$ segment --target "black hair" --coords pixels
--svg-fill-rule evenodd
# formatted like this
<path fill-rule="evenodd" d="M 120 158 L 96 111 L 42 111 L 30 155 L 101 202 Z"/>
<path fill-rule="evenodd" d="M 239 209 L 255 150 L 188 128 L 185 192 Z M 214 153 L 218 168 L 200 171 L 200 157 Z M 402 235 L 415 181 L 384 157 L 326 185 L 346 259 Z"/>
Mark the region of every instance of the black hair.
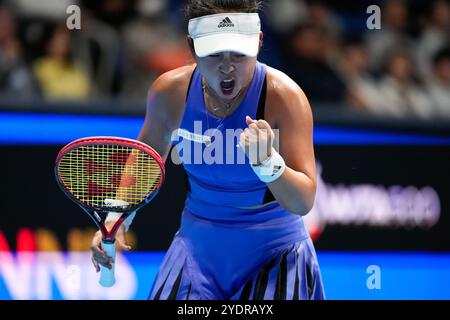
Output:
<path fill-rule="evenodd" d="M 447 47 L 444 47 L 439 50 L 433 55 L 432 60 L 433 65 L 435 66 L 443 61 L 448 60 L 450 60 L 450 48 L 449 46 L 445 46 Z"/>
<path fill-rule="evenodd" d="M 255 0 L 188 0 L 185 9 L 185 15 L 188 20 L 199 17 L 218 13 L 227 12 L 233 12 L 254 13 L 258 12 L 261 8 L 261 1 Z"/>

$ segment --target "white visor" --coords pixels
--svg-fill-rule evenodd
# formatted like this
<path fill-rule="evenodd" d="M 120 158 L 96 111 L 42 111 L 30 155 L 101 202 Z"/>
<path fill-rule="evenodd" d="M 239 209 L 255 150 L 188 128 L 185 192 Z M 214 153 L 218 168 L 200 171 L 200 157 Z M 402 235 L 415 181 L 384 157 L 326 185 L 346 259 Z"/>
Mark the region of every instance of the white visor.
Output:
<path fill-rule="evenodd" d="M 189 20 L 188 30 L 191 38 L 193 39 L 195 52 L 197 56 L 202 57 L 226 51 L 231 51 L 253 57 L 257 55 L 259 46 L 259 34 L 261 29 L 261 25 L 258 13 L 220 13 L 196 18 Z"/>

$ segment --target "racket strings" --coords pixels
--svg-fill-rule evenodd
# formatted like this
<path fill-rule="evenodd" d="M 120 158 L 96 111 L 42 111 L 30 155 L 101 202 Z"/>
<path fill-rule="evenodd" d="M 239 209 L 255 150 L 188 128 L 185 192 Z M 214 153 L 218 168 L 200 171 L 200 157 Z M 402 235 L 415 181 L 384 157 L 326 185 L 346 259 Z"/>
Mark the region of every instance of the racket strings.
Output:
<path fill-rule="evenodd" d="M 60 159 L 58 170 L 61 181 L 77 199 L 91 207 L 98 208 L 106 208 L 112 206 L 105 203 L 105 199 L 121 200 L 128 204 L 124 209 L 134 206 L 144 201 L 148 194 L 156 188 L 161 178 L 161 171 L 157 161 L 147 154 L 139 150 L 128 147 L 113 145 L 89 145 L 76 148 L 70 151 Z"/>

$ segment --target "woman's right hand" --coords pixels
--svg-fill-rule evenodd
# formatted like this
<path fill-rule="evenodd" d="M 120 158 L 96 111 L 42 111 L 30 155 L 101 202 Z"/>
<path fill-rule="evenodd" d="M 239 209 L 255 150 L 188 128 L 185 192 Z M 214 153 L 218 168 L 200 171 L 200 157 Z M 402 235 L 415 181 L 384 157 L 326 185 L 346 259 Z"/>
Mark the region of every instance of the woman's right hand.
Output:
<path fill-rule="evenodd" d="M 102 235 L 99 229 L 95 234 L 92 241 L 91 250 L 91 259 L 96 270 L 97 273 L 101 270 L 99 264 L 109 269 L 113 268 L 112 267 L 112 263 L 114 262 L 112 258 L 107 256 L 105 252 L 101 247 L 102 239 Z M 125 229 L 123 225 L 121 225 L 118 230 L 116 234 L 116 247 L 120 250 L 127 251 L 132 250 L 130 246 L 126 244 L 125 233 Z M 105 227 L 109 230 L 113 227 L 114 223 L 112 222 L 105 223 Z"/>

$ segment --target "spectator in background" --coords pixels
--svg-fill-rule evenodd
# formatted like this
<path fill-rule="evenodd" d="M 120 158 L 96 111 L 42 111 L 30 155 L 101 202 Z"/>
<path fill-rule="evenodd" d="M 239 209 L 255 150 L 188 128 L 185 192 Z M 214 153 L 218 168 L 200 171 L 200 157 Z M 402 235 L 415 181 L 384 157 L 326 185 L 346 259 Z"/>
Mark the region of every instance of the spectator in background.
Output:
<path fill-rule="evenodd" d="M 121 33 L 127 62 L 125 66 L 122 93 L 125 97 L 138 101 L 146 99 L 149 84 L 153 81 L 160 75 L 165 72 L 184 65 L 193 59 L 185 44 L 185 35 L 178 30 L 169 22 L 167 14 L 165 10 L 167 4 L 165 0 L 154 0 L 150 2 L 142 0 L 137 2 L 137 7 L 138 17 L 124 26 Z"/>
<path fill-rule="evenodd" d="M 16 33 L 16 21 L 12 12 L 4 7 L 0 7 L 0 96 L 3 98 L 32 98 L 39 94 L 34 80 L 31 73 L 25 63 L 23 56 L 23 50 L 21 42 Z"/>
<path fill-rule="evenodd" d="M 118 31 L 127 23 L 135 19 L 136 17 L 136 12 L 135 8 L 137 0 L 99 0 L 95 1 L 89 0 L 82 0 L 81 2 L 82 8 L 87 9 L 95 13 L 96 18 L 116 29 Z M 157 0 L 145 0 L 148 2 L 153 2 Z"/>
<path fill-rule="evenodd" d="M 327 47 L 326 49 L 327 53 L 329 59 L 337 57 L 342 36 L 342 27 L 340 22 L 337 16 L 326 4 L 324 0 L 309 0 L 308 2 L 307 23 L 324 30 L 324 34 L 327 38 L 325 43 Z"/>
<path fill-rule="evenodd" d="M 87 74 L 84 70 L 72 57 L 71 36 L 70 32 L 65 25 L 60 25 L 55 28 L 48 41 L 45 46 L 46 55 L 36 61 L 34 65 L 34 73 L 44 94 L 47 99 L 58 100 L 62 99 L 79 100 L 83 100 L 88 98 L 90 94 L 90 89 L 91 85 Z"/>
<path fill-rule="evenodd" d="M 417 116 L 427 119 L 431 117 L 433 112 L 429 98 L 418 82 L 413 65 L 412 59 L 409 53 L 403 49 L 395 49 L 388 57 L 386 65 L 386 74 L 382 79 L 380 85 L 380 96 L 381 96 L 379 108 L 373 111 L 386 115 L 402 118 L 410 116 Z"/>
<path fill-rule="evenodd" d="M 278 34 L 287 34 L 297 27 L 300 24 L 306 23 L 308 13 L 306 5 L 303 0 L 272 0 L 265 10 L 267 15 L 268 21 L 270 23 L 270 27 L 274 29 Z"/>
<path fill-rule="evenodd" d="M 327 61 L 327 50 L 328 46 L 326 33 L 324 29 L 311 25 L 303 25 L 296 29 L 289 38 L 289 51 L 285 61 L 284 71 L 297 82 L 308 95 L 310 100 L 314 102 L 333 102 L 334 104 L 343 102 L 346 96 L 346 88 L 344 83 L 339 75 Z"/>
<path fill-rule="evenodd" d="M 263 44 L 260 51 L 259 56 L 260 61 L 279 69 L 283 69 L 284 65 L 284 58 L 288 49 L 285 45 L 290 34 L 298 25 L 305 23 L 308 13 L 304 0 L 270 0 L 263 4 L 264 9 L 261 13 L 261 23 L 265 26 Z"/>
<path fill-rule="evenodd" d="M 382 68 L 382 62 L 386 60 L 386 57 L 392 48 L 399 46 L 401 46 L 410 50 L 413 46 L 413 40 L 407 35 L 408 19 L 408 8 L 404 0 L 387 0 L 381 10 L 381 17 L 382 21 L 381 30 L 369 30 L 366 34 L 366 45 L 369 55 L 369 62 L 370 70 L 376 72 L 380 72 Z"/>
<path fill-rule="evenodd" d="M 73 55 L 79 61 L 83 61 L 83 67 L 88 74 L 91 82 L 95 86 L 91 86 L 91 96 L 97 98 L 108 98 L 119 92 L 121 79 L 122 51 L 122 47 L 118 32 L 108 24 L 97 18 L 94 11 L 84 8 L 82 21 L 83 26 L 80 32 L 72 32 L 72 41 Z"/>
<path fill-rule="evenodd" d="M 440 0 L 436 0 L 431 3 L 429 16 L 427 20 L 427 25 L 420 37 L 416 53 L 417 53 L 417 62 L 421 75 L 429 79 L 432 77 L 433 70 L 432 69 L 432 63 L 433 57 L 437 51 L 450 43 L 450 5 L 448 1 Z"/>
<path fill-rule="evenodd" d="M 347 101 L 351 107 L 361 110 L 371 111 L 376 110 L 380 102 L 379 94 L 375 80 L 369 72 L 368 67 L 368 57 L 366 48 L 365 48 L 361 39 L 350 39 L 343 45 L 340 59 L 339 68 L 340 73 L 346 84 L 348 91 Z"/>
<path fill-rule="evenodd" d="M 444 117 L 450 119 L 450 46 L 442 49 L 436 53 L 433 59 L 433 65 L 432 69 L 433 73 L 433 76 L 430 82 L 428 82 L 428 87 L 432 102 L 435 117 Z"/>

